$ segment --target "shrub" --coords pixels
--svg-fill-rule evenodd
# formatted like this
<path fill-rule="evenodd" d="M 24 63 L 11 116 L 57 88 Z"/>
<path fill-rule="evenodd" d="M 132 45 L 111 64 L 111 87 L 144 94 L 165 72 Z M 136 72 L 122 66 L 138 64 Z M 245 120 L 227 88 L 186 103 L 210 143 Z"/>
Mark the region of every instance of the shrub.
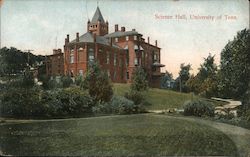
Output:
<path fill-rule="evenodd" d="M 141 112 L 145 112 L 145 107 L 143 106 L 147 106 L 152 105 L 147 101 L 146 100 L 144 94 L 142 92 L 134 91 L 136 90 L 131 90 L 127 93 L 125 93 L 125 97 L 130 100 L 132 100 L 137 107 L 136 108 L 136 112 L 140 113 Z"/>
<path fill-rule="evenodd" d="M 23 117 L 27 118 L 44 117 L 44 118 L 49 117 L 61 117 L 66 116 L 71 117 L 80 116 L 92 113 L 92 107 L 94 106 L 94 102 L 92 98 L 86 93 L 82 91 L 78 88 L 72 88 L 62 89 L 43 91 L 37 88 L 23 89 L 25 88 L 11 88 L 7 91 L 0 95 L 1 97 L 0 107 L 1 115 L 7 117 Z"/>
<path fill-rule="evenodd" d="M 95 112 L 98 113 L 115 114 L 127 114 L 138 113 L 138 105 L 135 105 L 133 101 L 127 99 L 127 98 L 120 96 L 113 96 L 111 100 L 111 102 L 105 103 L 99 103 L 94 109 Z M 141 109 L 140 111 L 145 111 Z"/>
<path fill-rule="evenodd" d="M 200 100 L 196 100 L 194 101 L 189 101 L 184 104 L 184 115 L 189 116 L 199 116 L 197 117 L 206 116 L 212 116 L 210 117 L 214 116 L 214 105 L 211 103 L 206 101 Z"/>
<path fill-rule="evenodd" d="M 89 68 L 88 70 L 85 78 L 81 85 L 81 88 L 86 89 L 88 89 L 89 95 L 94 98 L 94 99 L 97 103 L 98 101 L 105 102 L 109 102 L 111 99 L 113 95 L 112 85 L 111 84 L 108 76 L 106 72 L 102 71 L 97 63 L 93 63 Z"/>
<path fill-rule="evenodd" d="M 9 91 L 4 92 L 1 99 L 0 109 L 1 113 L 2 116 L 19 117 L 36 117 L 41 116 L 44 114 L 44 110 L 43 106 L 40 106 L 39 101 L 39 96 L 40 90 L 37 88 L 26 89 L 22 88 L 11 88 L 7 90 Z"/>
<path fill-rule="evenodd" d="M 62 83 L 63 88 L 66 88 L 70 86 L 73 82 L 73 81 L 70 76 L 63 76 L 63 78 L 62 76 L 60 80 Z"/>
<path fill-rule="evenodd" d="M 140 91 L 144 91 L 148 89 L 148 86 L 147 75 L 143 68 L 139 67 L 140 68 L 137 68 L 134 72 L 132 79 L 131 89 L 133 90 Z"/>
<path fill-rule="evenodd" d="M 75 84 L 78 86 L 80 86 L 83 81 L 83 76 L 79 75 L 75 78 Z"/>

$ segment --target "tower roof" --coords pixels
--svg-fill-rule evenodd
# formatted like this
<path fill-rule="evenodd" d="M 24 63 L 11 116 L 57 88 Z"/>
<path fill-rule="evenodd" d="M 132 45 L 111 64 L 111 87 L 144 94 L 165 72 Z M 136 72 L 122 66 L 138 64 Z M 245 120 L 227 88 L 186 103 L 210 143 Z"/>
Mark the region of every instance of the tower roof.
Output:
<path fill-rule="evenodd" d="M 100 10 L 98 6 L 97 7 L 96 11 L 91 21 L 91 23 L 97 23 L 98 21 L 98 19 L 101 23 L 105 23 L 105 22 L 102 15 Z"/>

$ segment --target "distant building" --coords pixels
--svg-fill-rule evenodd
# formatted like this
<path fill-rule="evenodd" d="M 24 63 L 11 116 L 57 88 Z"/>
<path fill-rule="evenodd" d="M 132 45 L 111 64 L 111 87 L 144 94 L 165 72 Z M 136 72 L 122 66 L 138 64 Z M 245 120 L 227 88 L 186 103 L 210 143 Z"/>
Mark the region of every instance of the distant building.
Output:
<path fill-rule="evenodd" d="M 49 76 L 59 76 L 64 75 L 64 59 L 63 54 L 61 49 L 55 49 L 54 48 L 53 53 L 54 54 L 46 56 L 45 60 L 46 70 L 46 75 Z"/>
<path fill-rule="evenodd" d="M 161 49 L 157 46 L 157 41 L 153 44 L 150 43 L 150 38 L 148 37 L 146 42 L 142 35 L 134 29 L 130 31 L 126 31 L 125 27 L 118 28 L 118 24 L 115 25 L 115 31 L 109 34 L 109 25 L 108 21 L 105 21 L 98 6 L 96 11 L 91 21 L 88 19 L 87 26 L 87 32 L 80 36 L 77 32 L 75 39 L 70 41 L 69 35 L 65 38 L 64 53 L 64 74 L 73 76 L 82 75 L 87 71 L 88 67 L 91 62 L 98 62 L 101 68 L 107 72 L 110 78 L 113 82 L 130 83 L 132 79 L 133 71 L 138 67 L 144 68 L 147 73 L 148 77 L 149 85 L 153 87 L 160 87 L 161 78 L 162 76 L 160 68 L 164 66 L 161 62 L 160 58 L 161 56 L 160 51 Z M 48 66 L 48 74 L 52 75 L 56 73 L 56 69 L 53 69 L 53 64 L 60 64 L 52 59 L 47 62 Z M 56 58 L 55 55 L 51 58 Z"/>

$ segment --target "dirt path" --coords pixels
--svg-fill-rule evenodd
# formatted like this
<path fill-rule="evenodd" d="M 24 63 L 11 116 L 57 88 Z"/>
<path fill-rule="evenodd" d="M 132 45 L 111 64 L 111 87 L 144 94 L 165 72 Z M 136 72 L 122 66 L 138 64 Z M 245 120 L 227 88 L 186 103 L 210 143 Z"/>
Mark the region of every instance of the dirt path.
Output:
<path fill-rule="evenodd" d="M 194 121 L 201 124 L 208 125 L 217 129 L 221 131 L 234 141 L 240 155 L 240 156 L 245 157 L 250 157 L 250 130 L 243 128 L 227 124 L 223 123 L 215 122 L 213 121 L 196 118 L 190 117 L 181 117 L 167 116 L 168 117 L 176 118 L 177 119 L 186 120 L 194 122 Z M 167 115 L 159 115 L 155 114 L 155 116 L 165 116 Z"/>

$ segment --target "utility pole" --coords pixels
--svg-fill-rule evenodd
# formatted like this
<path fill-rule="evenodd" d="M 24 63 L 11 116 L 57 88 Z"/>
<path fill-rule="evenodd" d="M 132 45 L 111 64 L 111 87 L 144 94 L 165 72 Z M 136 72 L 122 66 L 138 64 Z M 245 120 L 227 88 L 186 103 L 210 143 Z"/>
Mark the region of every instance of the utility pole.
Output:
<path fill-rule="evenodd" d="M 29 49 L 27 50 L 23 50 L 26 51 L 28 54 L 28 60 L 27 58 L 28 62 L 28 66 L 30 67 L 30 56 L 29 56 L 32 50 L 33 52 L 34 50 Z"/>
<path fill-rule="evenodd" d="M 181 74 L 180 77 L 180 92 L 182 92 L 182 85 Z"/>

